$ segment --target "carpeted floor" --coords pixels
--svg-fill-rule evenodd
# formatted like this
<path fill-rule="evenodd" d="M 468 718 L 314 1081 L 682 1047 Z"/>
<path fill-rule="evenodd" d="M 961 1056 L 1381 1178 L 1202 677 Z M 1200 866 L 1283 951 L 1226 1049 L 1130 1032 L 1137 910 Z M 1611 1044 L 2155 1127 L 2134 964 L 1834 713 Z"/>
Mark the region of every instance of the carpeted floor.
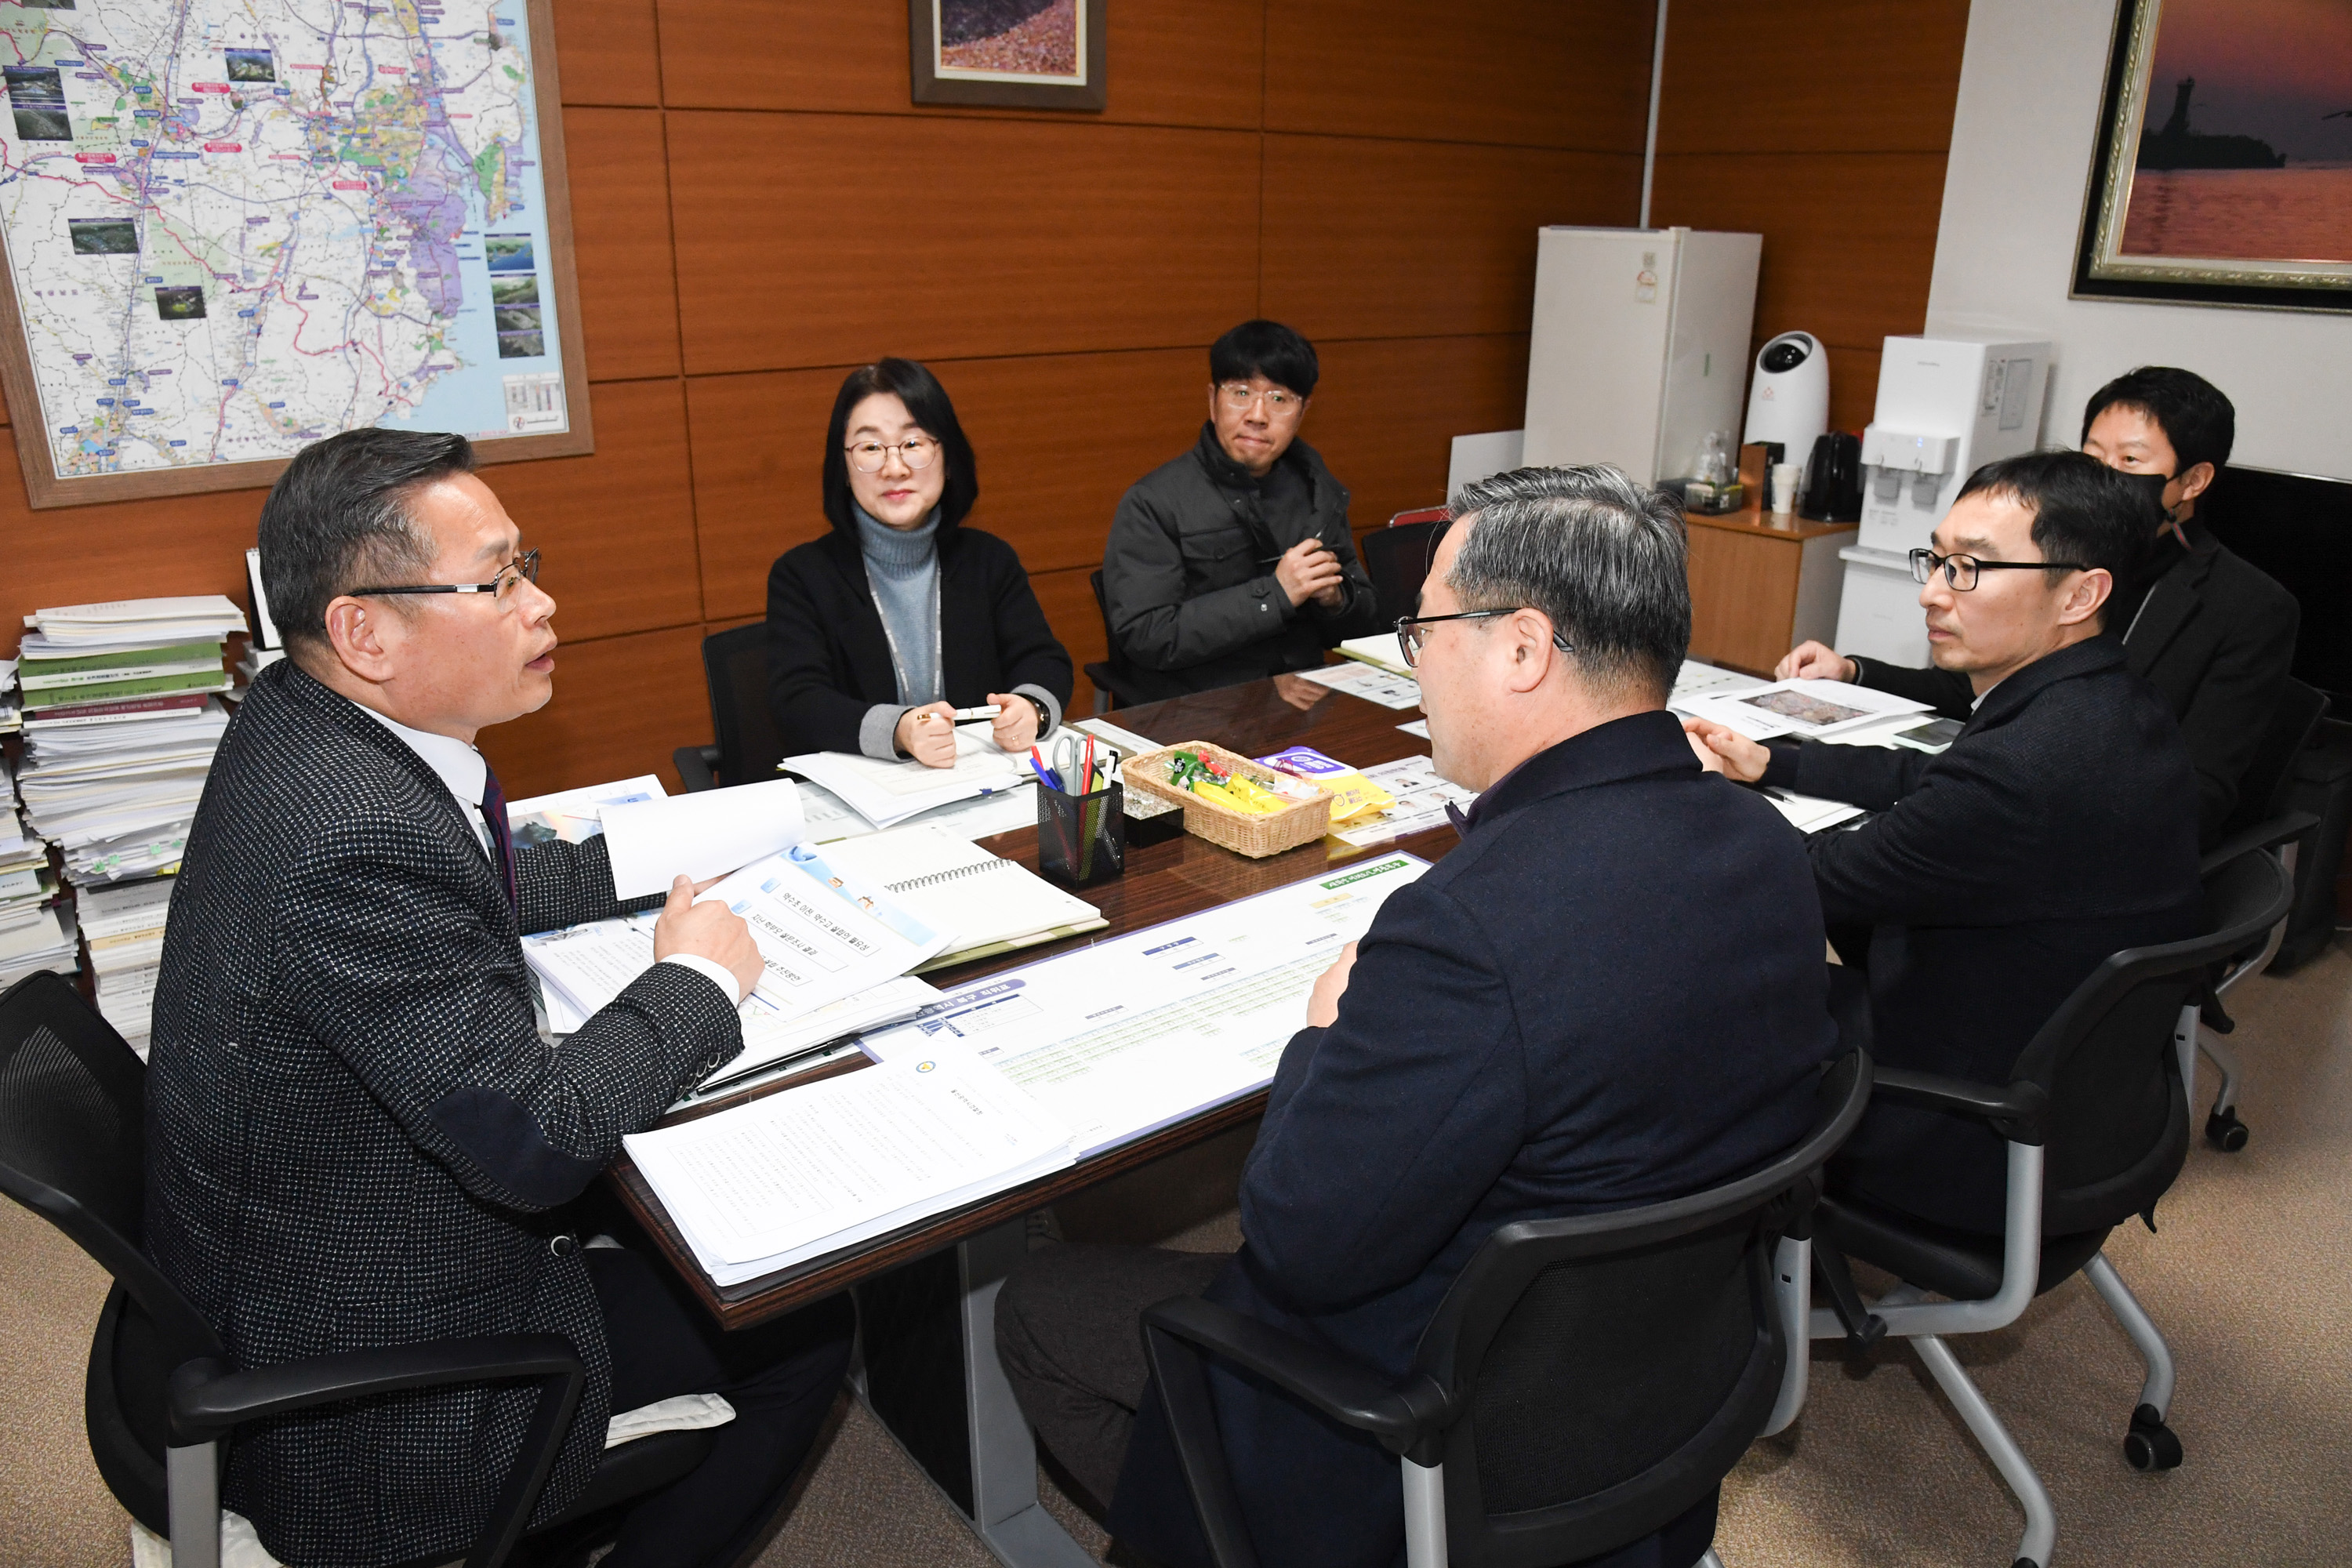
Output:
<path fill-rule="evenodd" d="M 1951 1342 L 2051 1488 L 2060 1516 L 2059 1562 L 2084 1564 L 2321 1564 L 2352 1561 L 2352 1493 L 2345 1455 L 2352 1403 L 2352 959 L 2341 945 L 2288 979 L 2254 981 L 2238 994 L 2251 1146 L 2227 1156 L 2200 1142 L 2158 1215 L 2162 1235 L 2118 1230 L 2108 1253 L 2171 1341 L 2181 1373 L 2171 1420 L 2188 1452 L 2182 1469 L 2151 1478 L 2126 1467 L 2119 1443 L 2141 1374 L 2130 1346 L 2079 1279 L 2042 1298 L 2011 1331 Z M 1790 1434 L 1758 1444 L 1727 1484 L 1717 1547 L 1728 1568 L 2009 1563 L 2021 1516 L 1907 1350 L 1883 1350 L 1866 1370 L 1828 1348 L 1816 1351 L 1809 1410 Z M 0 1562 L 15 1568 L 124 1568 L 127 1522 L 94 1471 L 81 1431 L 82 1364 L 104 1288 L 102 1274 L 47 1226 L 12 1205 L 0 1207 Z M 843 1401 L 784 1521 L 757 1559 L 761 1568 L 858 1568 L 906 1564 L 983 1568 L 991 1560 L 866 1412 Z M 1230 1182 L 1244 1145 L 1228 1139 L 1059 1213 L 1073 1238 L 1156 1238 L 1199 1250 L 1234 1245 Z M 1097 1555 L 1104 1540 L 1047 1482 L 1047 1503 Z"/>

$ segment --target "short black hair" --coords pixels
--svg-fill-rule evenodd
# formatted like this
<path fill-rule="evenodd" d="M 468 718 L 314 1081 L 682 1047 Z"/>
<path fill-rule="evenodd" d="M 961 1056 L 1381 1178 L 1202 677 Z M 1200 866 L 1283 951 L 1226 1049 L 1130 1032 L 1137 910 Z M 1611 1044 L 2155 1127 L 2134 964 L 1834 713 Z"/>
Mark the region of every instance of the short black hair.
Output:
<path fill-rule="evenodd" d="M 2187 370 L 2165 366 L 2142 366 L 2114 379 L 2099 389 L 2085 405 L 2082 436 L 2086 440 L 2094 420 L 2109 407 L 2118 405 L 2138 411 L 2161 428 L 2177 456 L 2176 476 L 2201 463 L 2210 463 L 2217 471 L 2227 464 L 2234 444 L 2234 406 L 2225 395 L 2200 375 Z"/>
<path fill-rule="evenodd" d="M 1271 320 L 1255 319 L 1239 324 L 1221 336 L 1210 349 L 1211 383 L 1217 384 L 1260 375 L 1304 398 L 1312 396 L 1319 378 L 1319 364 L 1314 345 L 1294 329 Z"/>
<path fill-rule="evenodd" d="M 297 452 L 263 502 L 257 530 L 264 584 L 273 622 L 287 642 L 325 640 L 324 611 L 331 601 L 366 580 L 413 581 L 429 570 L 437 551 L 434 541 L 417 530 L 407 510 L 408 499 L 420 488 L 454 475 L 475 472 L 478 459 L 468 439 L 455 434 L 366 427 L 319 440 Z"/>
<path fill-rule="evenodd" d="M 1476 517 L 1446 577 L 1465 609 L 1529 606 L 1543 611 L 1572 647 L 1574 666 L 1588 681 L 1603 688 L 1636 690 L 1663 704 L 1686 655 L 1691 626 L 1686 529 L 1681 509 L 1672 499 L 1634 480 L 1612 465 L 1522 468 L 1465 485 L 1449 505 L 1452 518 Z"/>
<path fill-rule="evenodd" d="M 971 510 L 979 494 L 975 457 L 944 387 L 923 363 L 901 358 L 887 357 L 851 371 L 841 385 L 830 421 L 822 472 L 822 493 L 824 514 L 835 528 L 854 533 L 849 470 L 845 445 L 850 414 L 864 398 L 879 394 L 894 395 L 906 405 L 913 423 L 938 441 L 947 474 L 940 507 L 942 529 L 957 526 Z"/>
<path fill-rule="evenodd" d="M 2079 451 L 2054 449 L 2026 453 L 1989 463 L 1973 471 L 1955 499 L 1956 502 L 1980 493 L 2012 500 L 2032 512 L 2031 537 L 2046 560 L 2108 570 L 2116 591 L 2137 581 L 2146 554 L 2163 521 L 2158 500 L 2147 485 Z"/>

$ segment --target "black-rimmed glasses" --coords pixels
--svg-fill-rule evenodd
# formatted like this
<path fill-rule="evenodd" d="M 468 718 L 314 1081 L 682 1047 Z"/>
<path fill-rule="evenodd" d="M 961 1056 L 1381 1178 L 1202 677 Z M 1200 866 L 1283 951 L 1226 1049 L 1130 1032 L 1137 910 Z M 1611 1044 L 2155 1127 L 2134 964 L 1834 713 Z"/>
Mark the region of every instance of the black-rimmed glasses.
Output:
<path fill-rule="evenodd" d="M 541 551 L 532 549 L 507 564 L 488 582 L 476 584 L 392 585 L 350 589 L 351 596 L 407 595 L 490 595 L 501 607 L 510 603 L 520 583 L 536 584 L 540 570 Z"/>
<path fill-rule="evenodd" d="M 1427 636 L 1426 627 L 1444 622 L 1486 619 L 1516 614 L 1529 606 L 1514 606 L 1459 612 L 1438 616 L 1398 617 L 1394 624 L 1402 656 L 1408 668 L 1417 668 L 1419 656 Z M 1563 635 L 1555 629 L 1551 640 L 1557 649 L 1566 655 L 1575 650 Z"/>
<path fill-rule="evenodd" d="M 1925 586 L 1937 570 L 1941 570 L 1948 585 L 1957 593 L 1976 589 L 1979 572 L 1986 570 L 2045 570 L 2078 571 L 2091 568 L 2063 562 L 2020 563 L 1984 560 L 1966 553 L 1941 555 L 1929 549 L 1913 549 L 1908 553 L 1908 562 L 1916 583 Z"/>

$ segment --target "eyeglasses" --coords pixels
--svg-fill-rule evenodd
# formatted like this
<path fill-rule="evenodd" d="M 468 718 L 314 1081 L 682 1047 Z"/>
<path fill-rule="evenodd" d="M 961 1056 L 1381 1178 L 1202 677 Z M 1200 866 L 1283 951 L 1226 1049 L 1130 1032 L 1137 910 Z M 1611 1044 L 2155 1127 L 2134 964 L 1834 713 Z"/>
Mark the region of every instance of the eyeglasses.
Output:
<path fill-rule="evenodd" d="M 535 548 L 506 564 L 490 582 L 474 584 L 374 586 L 350 590 L 351 596 L 368 596 L 421 595 L 490 595 L 501 608 L 512 604 L 518 585 L 526 582 L 536 584 L 540 570 L 541 552 Z"/>
<path fill-rule="evenodd" d="M 1428 636 L 1426 628 L 1441 622 L 1479 620 L 1516 614 L 1529 606 L 1512 606 L 1461 612 L 1437 616 L 1400 617 L 1393 623 L 1402 655 L 1407 668 L 1417 668 L 1420 654 Z M 1553 646 L 1563 654 L 1572 654 L 1575 650 L 1563 635 L 1555 630 L 1552 636 Z"/>
<path fill-rule="evenodd" d="M 1228 382 L 1219 384 L 1218 395 L 1225 407 L 1237 411 L 1245 410 L 1262 396 L 1269 417 L 1281 418 L 1297 413 L 1303 407 L 1305 400 L 1284 388 L 1268 388 L 1262 393 L 1245 383 Z"/>
<path fill-rule="evenodd" d="M 2076 571 L 2092 569 L 2074 563 L 2059 562 L 2019 563 L 1983 560 L 1963 552 L 1946 556 L 1927 549 L 1914 549 L 1908 552 L 1908 561 L 1915 582 L 1925 586 L 1939 568 L 1954 591 L 1966 592 L 1977 588 L 1979 573 L 1987 570 L 2042 570 Z"/>
<path fill-rule="evenodd" d="M 915 434 L 898 443 L 888 444 L 869 440 L 851 444 L 845 448 L 857 470 L 866 473 L 877 472 L 883 466 L 889 452 L 898 451 L 909 469 L 919 470 L 928 468 L 934 459 L 939 449 L 939 442 L 926 435 Z"/>

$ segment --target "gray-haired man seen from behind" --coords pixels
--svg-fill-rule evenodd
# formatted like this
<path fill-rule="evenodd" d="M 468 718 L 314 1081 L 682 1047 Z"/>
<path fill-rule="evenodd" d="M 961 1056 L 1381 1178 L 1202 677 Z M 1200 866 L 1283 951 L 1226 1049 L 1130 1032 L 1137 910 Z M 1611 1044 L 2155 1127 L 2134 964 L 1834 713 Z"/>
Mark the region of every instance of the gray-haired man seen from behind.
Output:
<path fill-rule="evenodd" d="M 607 1568 L 731 1563 L 772 1514 L 835 1394 L 846 1360 L 851 1314 L 838 1297 L 754 1333 L 723 1336 L 654 1261 L 617 1247 L 583 1250 L 572 1205 L 633 1132 L 742 1047 L 736 1006 L 761 966 L 742 921 L 677 878 L 654 934 L 655 964 L 555 1049 L 538 1037 L 519 935 L 617 912 L 604 841 L 512 847 L 499 786 L 473 743 L 480 730 L 543 707 L 552 694 L 554 603 L 462 437 L 362 428 L 306 447 L 271 490 L 258 523 L 266 588 L 290 656 L 259 675 L 218 752 L 188 842 L 165 939 L 148 1080 L 147 1249 L 247 1368 L 366 1348 L 486 1334 L 552 1331 L 569 1337 L 588 1370 L 587 1386 L 535 1518 L 545 1522 L 588 1494 L 614 1414 L 685 1394 L 722 1394 L 736 1412 L 700 1466 L 669 1486 L 576 1526 L 572 1551 L 619 1536 Z M 512 1384 L 385 1396 L 264 1424 L 231 1445 L 224 1501 L 250 1519 L 271 1554 L 304 1568 L 354 1568 L 459 1556 L 481 1529 L 532 1413 L 531 1389 Z M 534 1563 L 561 1561 L 557 1542 L 528 1541 Z"/>
<path fill-rule="evenodd" d="M 1040 1250 L 1009 1280 L 997 1303 L 997 1347 L 1025 1413 L 1128 1547 L 1173 1565 L 1207 1559 L 1148 1378 L 1137 1322 L 1152 1302 L 1192 1291 L 1401 1377 L 1445 1290 L 1487 1236 L 1507 1223 L 1646 1205 L 1715 1185 L 1793 1143 L 1808 1128 L 1815 1068 L 1834 1054 L 1819 906 L 1801 842 L 1766 801 L 1702 773 L 1664 703 L 1690 626 L 1683 522 L 1673 504 L 1609 468 L 1518 470 L 1465 488 L 1402 643 L 1419 672 L 1437 771 L 1481 795 L 1458 825 L 1463 841 L 1426 875 L 1390 897 L 1363 941 L 1318 981 L 1281 1060 L 1240 1194 L 1243 1248 L 1231 1258 L 1072 1244 Z M 1398 1460 L 1262 1384 L 1213 1371 L 1211 1382 L 1231 1471 L 1261 1561 L 1385 1568 L 1402 1552 Z M 1688 1568 L 1709 1546 L 1717 1509 L 1713 1494 L 1661 1531 L 1603 1559 L 1614 1568 Z"/>

